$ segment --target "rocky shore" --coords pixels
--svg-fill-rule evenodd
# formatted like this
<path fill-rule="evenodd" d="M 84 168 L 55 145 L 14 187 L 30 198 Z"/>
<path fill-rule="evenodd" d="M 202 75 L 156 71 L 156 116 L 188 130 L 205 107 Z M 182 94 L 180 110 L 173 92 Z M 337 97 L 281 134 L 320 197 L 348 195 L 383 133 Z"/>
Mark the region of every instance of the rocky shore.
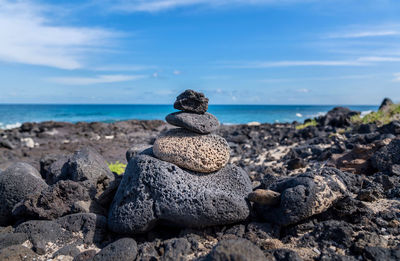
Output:
<path fill-rule="evenodd" d="M 206 112 L 208 99 L 195 91 L 179 95 L 174 107 L 182 111 L 168 115 L 165 121 L 126 121 L 111 123 L 67 123 L 59 122 L 25 123 L 19 128 L 0 131 L 0 260 L 400 260 L 400 123 L 393 114 L 390 121 L 379 123 L 363 123 L 356 120 L 359 113 L 343 108 L 335 108 L 326 115 L 303 123 L 272 124 L 220 125 L 216 117 Z M 128 164 L 123 176 L 112 173 L 107 164 L 117 161 Z M 386 99 L 379 110 L 383 113 L 393 104 Z"/>

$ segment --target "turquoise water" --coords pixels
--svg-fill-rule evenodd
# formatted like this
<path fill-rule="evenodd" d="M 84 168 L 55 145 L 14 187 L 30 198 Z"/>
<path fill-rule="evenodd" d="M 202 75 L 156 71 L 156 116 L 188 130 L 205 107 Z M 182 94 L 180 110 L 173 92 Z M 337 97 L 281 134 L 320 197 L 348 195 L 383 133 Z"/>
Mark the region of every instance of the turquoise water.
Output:
<path fill-rule="evenodd" d="M 0 104 L 0 128 L 7 128 L 16 127 L 25 122 L 58 121 L 76 122 L 81 121 L 91 122 L 94 121 L 109 122 L 132 119 L 164 119 L 167 114 L 175 111 L 171 105 L 22 105 L 20 104 L 16 105 Z M 209 105 L 209 112 L 217 116 L 220 121 L 225 124 L 235 124 L 246 123 L 255 121 L 265 123 L 302 121 L 307 118 L 311 118 L 325 113 L 336 106 L 300 105 Z M 379 106 L 370 106 L 345 106 L 351 109 L 360 111 L 364 113 L 373 110 L 377 110 Z"/>

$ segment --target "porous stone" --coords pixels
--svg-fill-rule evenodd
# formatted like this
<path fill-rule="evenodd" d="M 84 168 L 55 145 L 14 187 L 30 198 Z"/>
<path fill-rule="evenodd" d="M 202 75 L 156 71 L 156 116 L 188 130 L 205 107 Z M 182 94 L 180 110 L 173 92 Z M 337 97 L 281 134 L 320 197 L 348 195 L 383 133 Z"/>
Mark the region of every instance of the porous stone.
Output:
<path fill-rule="evenodd" d="M 122 238 L 108 245 L 101 250 L 93 259 L 93 261 L 109 261 L 113 260 L 128 261 L 135 260 L 135 259 L 137 255 L 137 244 L 135 240 L 131 238 Z"/>
<path fill-rule="evenodd" d="M 109 212 L 108 221 L 109 228 L 116 233 L 126 234 L 142 233 L 148 231 L 158 224 L 166 224 L 170 226 L 189 227 L 201 227 L 233 223 L 246 219 L 249 215 L 249 206 L 245 199 L 252 190 L 251 182 L 247 174 L 240 168 L 229 164 L 217 172 L 210 175 L 186 171 L 171 163 L 159 160 L 151 155 L 152 151 L 148 150 L 130 161 L 114 199 Z"/>
<path fill-rule="evenodd" d="M 166 115 L 166 121 L 171 124 L 175 126 L 181 127 L 194 132 L 202 134 L 207 134 L 217 130 L 220 124 L 217 118 L 213 115 L 209 113 L 199 114 L 195 113 L 181 112 L 177 112 Z"/>
<path fill-rule="evenodd" d="M 379 170 L 379 171 L 386 172 L 392 172 L 392 166 L 396 164 L 400 164 L 400 140 L 398 139 L 397 139 L 390 142 L 389 145 L 383 147 L 378 151 L 375 153 L 371 159 L 372 166 Z"/>
<path fill-rule="evenodd" d="M 255 204 L 256 209 L 267 221 L 283 225 L 293 224 L 300 221 L 317 214 L 324 212 L 336 202 L 350 193 L 348 187 L 354 186 L 358 179 L 352 174 L 348 174 L 334 168 L 323 168 L 276 181 L 269 185 L 268 189 L 281 193 L 280 202 L 278 206 L 272 206 Z"/>
<path fill-rule="evenodd" d="M 65 231 L 64 231 L 60 225 L 55 222 L 51 221 L 35 220 L 31 220 L 21 224 L 16 227 L 15 232 L 20 233 L 24 233 L 27 235 L 33 246 L 34 251 L 39 254 L 43 254 L 47 251 L 46 246 L 49 241 L 53 243 L 57 242 L 59 243 L 69 239 L 73 235 Z"/>
<path fill-rule="evenodd" d="M 29 239 L 25 233 L 7 233 L 5 234 L 0 234 L 0 249 L 2 249 L 13 245 L 17 245 L 21 244 L 27 240 Z"/>
<path fill-rule="evenodd" d="M 179 110 L 198 113 L 204 113 L 207 111 L 208 107 L 208 98 L 205 97 L 203 93 L 201 93 L 188 89 L 190 90 L 186 90 L 178 96 L 174 104 L 174 108 Z"/>
<path fill-rule="evenodd" d="M 42 176 L 46 181 L 46 183 L 50 185 L 54 184 L 60 180 L 66 179 L 67 171 L 67 166 L 66 162 L 69 160 L 69 156 L 65 155 L 47 155 L 41 159 L 40 162 L 40 172 Z"/>
<path fill-rule="evenodd" d="M 108 167 L 103 157 L 97 152 L 92 148 L 88 147 L 84 147 L 74 153 L 72 157 L 68 160 L 67 165 L 68 179 L 75 181 L 89 181 L 92 185 L 97 186 L 101 183 L 109 183 L 114 180 L 114 176 Z"/>
<path fill-rule="evenodd" d="M 223 240 L 218 243 L 212 250 L 205 259 L 205 261 L 223 261 L 227 260 L 244 261 L 248 260 L 257 261 L 265 261 L 267 260 L 260 248 L 259 248 L 248 240 L 244 239 L 239 239 L 235 240 Z"/>
<path fill-rule="evenodd" d="M 74 233 L 81 231 L 83 235 L 83 242 L 87 244 L 102 242 L 106 236 L 107 232 L 107 221 L 106 217 L 92 213 L 76 213 L 78 214 L 73 214 L 62 217 L 56 220 L 57 224 L 58 224 L 64 229 L 69 232 Z"/>
<path fill-rule="evenodd" d="M 17 217 L 28 217 L 32 219 L 55 219 L 64 215 L 74 213 L 75 209 L 74 206 L 75 202 L 84 201 L 90 201 L 89 193 L 85 188 L 78 183 L 70 180 L 64 181 L 63 180 L 45 189 L 40 193 L 28 195 L 26 199 L 15 206 L 13 210 L 13 215 Z"/>
<path fill-rule="evenodd" d="M 226 139 L 214 134 L 202 135 L 194 133 L 184 129 L 179 128 L 170 130 L 156 139 L 153 148 L 154 155 L 160 159 L 177 165 L 186 169 L 199 172 L 208 173 L 219 170 L 220 169 L 227 164 L 230 156 L 230 149 Z"/>
<path fill-rule="evenodd" d="M 15 205 L 20 201 L 25 199 L 29 194 L 34 193 L 39 193 L 48 186 L 47 185 L 37 170 L 28 164 L 26 163 L 15 163 L 8 168 L 3 172 L 0 173 L 0 225 L 6 225 L 10 223 L 12 218 L 12 210 Z"/>
<path fill-rule="evenodd" d="M 0 260 L 5 261 L 18 261 L 22 260 L 26 261 L 30 260 L 34 260 L 39 256 L 36 254 L 30 249 L 24 246 L 20 245 L 14 245 L 0 250 Z"/>

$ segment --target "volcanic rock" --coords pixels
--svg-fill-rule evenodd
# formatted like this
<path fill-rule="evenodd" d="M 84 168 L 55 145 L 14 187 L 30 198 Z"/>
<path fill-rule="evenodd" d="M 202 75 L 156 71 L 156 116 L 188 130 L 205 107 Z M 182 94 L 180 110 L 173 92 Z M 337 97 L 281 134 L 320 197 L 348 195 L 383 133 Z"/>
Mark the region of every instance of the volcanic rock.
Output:
<path fill-rule="evenodd" d="M 38 193 L 47 187 L 47 185 L 42 178 L 38 171 L 27 163 L 15 163 L 8 168 L 3 172 L 1 172 L 0 177 L 0 225 L 8 225 L 11 221 L 12 215 L 11 215 L 13 207 L 20 201 L 25 199 L 29 194 L 34 193 Z"/>
<path fill-rule="evenodd" d="M 349 192 L 347 187 L 355 184 L 357 179 L 352 176 L 333 168 L 324 168 L 322 169 L 308 172 L 273 182 L 268 189 L 281 193 L 280 202 L 278 206 L 270 206 L 258 204 L 255 205 L 257 212 L 261 214 L 267 221 L 284 225 L 292 224 L 317 214 L 324 212 L 340 199 L 346 196 Z"/>
<path fill-rule="evenodd" d="M 194 132 L 202 134 L 207 134 L 217 130 L 220 124 L 217 118 L 213 115 L 209 113 L 199 114 L 195 113 L 181 112 L 176 112 L 170 114 L 166 116 L 166 121 L 171 124 L 175 126 L 181 127 Z"/>
<path fill-rule="evenodd" d="M 99 252 L 93 259 L 93 261 L 109 261 L 113 260 L 126 261 L 136 260 L 135 259 L 137 255 L 137 244 L 135 240 L 131 238 L 122 238 L 108 245 Z"/>
<path fill-rule="evenodd" d="M 177 165 L 186 169 L 199 172 L 208 173 L 219 170 L 228 162 L 230 155 L 230 149 L 228 144 L 224 138 L 214 134 L 202 135 L 193 133 L 184 129 L 179 128 L 177 129 L 172 129 L 167 132 L 156 139 L 153 148 L 154 155 L 161 160 L 163 160 Z"/>
<path fill-rule="evenodd" d="M 218 243 L 204 260 L 209 261 L 216 261 L 235 260 L 239 260 L 265 261 L 267 260 L 263 252 L 255 245 L 249 241 L 245 239 L 239 239 L 235 240 L 223 240 Z"/>
<path fill-rule="evenodd" d="M 208 98 L 205 97 L 203 93 L 196 92 L 192 90 L 186 90 L 178 96 L 174 104 L 174 108 L 180 110 L 189 112 L 200 113 L 204 113 L 207 111 L 208 107 Z"/>
<path fill-rule="evenodd" d="M 114 199 L 109 212 L 108 223 L 110 229 L 116 233 L 131 234 L 146 232 L 159 223 L 164 224 L 183 227 L 201 227 L 238 222 L 247 218 L 249 214 L 249 207 L 245 199 L 252 190 L 251 182 L 247 174 L 240 168 L 229 164 L 217 172 L 209 175 L 194 172 L 186 171 L 173 164 L 159 160 L 153 156 L 142 154 L 130 161 Z M 143 153 L 150 154 L 149 150 Z"/>

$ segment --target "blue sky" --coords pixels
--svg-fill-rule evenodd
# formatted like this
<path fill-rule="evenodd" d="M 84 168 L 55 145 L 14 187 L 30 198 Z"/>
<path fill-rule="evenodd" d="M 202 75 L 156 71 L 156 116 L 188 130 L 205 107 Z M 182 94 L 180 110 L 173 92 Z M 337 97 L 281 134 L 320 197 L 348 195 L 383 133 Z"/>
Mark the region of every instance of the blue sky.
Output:
<path fill-rule="evenodd" d="M 138 103 L 163 104 L 172 103 L 179 92 L 188 88 L 204 91 L 212 104 L 378 104 L 386 96 L 400 102 L 400 1 L 396 0 L 171 0 L 152 0 L 22 1 L 0 0 L 0 103 Z"/>

